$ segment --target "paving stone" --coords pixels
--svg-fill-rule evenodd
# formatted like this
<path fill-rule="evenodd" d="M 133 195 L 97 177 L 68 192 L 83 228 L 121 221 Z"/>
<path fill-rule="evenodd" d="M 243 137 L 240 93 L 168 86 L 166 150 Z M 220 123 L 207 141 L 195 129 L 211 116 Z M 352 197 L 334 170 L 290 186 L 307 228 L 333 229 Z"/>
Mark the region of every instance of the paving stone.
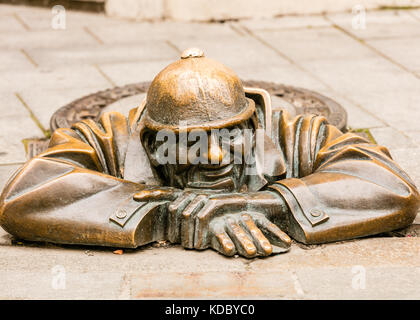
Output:
<path fill-rule="evenodd" d="M 20 164 L 4 165 L 0 165 L 0 193 L 7 181 L 17 169 L 18 169 L 24 164 L 22 163 Z"/>
<path fill-rule="evenodd" d="M 147 23 L 125 24 L 118 26 L 105 26 L 103 25 L 91 28 L 92 32 L 96 35 L 106 44 L 129 44 L 134 43 L 140 40 L 169 40 L 171 41 L 175 38 L 179 38 L 188 39 L 192 41 L 197 41 L 203 39 L 211 39 L 216 40 L 221 36 L 233 36 L 238 34 L 227 24 L 194 23 L 172 22 L 167 22 L 157 23 Z M 179 50 L 183 50 L 183 48 L 179 48 Z"/>
<path fill-rule="evenodd" d="M 166 248 L 147 248 L 127 251 L 122 255 L 112 254 L 112 248 L 79 247 L 73 246 L 30 246 L 26 245 L 0 246 L 0 272 L 5 276 L 0 279 L 0 297 L 5 298 L 15 298 L 19 296 L 34 298 L 50 298 L 52 294 L 52 269 L 56 266 L 62 266 L 66 276 L 66 289 L 55 293 L 61 298 L 117 298 L 122 296 L 132 298 L 258 298 L 331 298 L 334 292 L 337 298 L 397 298 L 401 292 L 400 288 L 405 288 L 405 297 L 418 298 L 418 278 L 416 274 L 420 262 L 418 252 L 420 238 L 370 238 L 359 240 L 318 246 L 311 250 L 304 250 L 294 245 L 289 253 L 262 259 L 225 258 L 211 250 L 200 251 L 184 250 L 178 246 Z M 351 286 L 354 275 L 352 268 L 360 265 L 366 269 L 366 290 L 369 294 L 354 293 Z M 35 283 L 25 292 L 22 288 L 29 283 Z M 387 286 L 382 285 L 381 279 L 386 280 Z M 33 276 L 39 274 L 38 280 Z M 388 273 L 381 276 L 380 272 Z"/>
<path fill-rule="evenodd" d="M 124 276 L 121 272 L 107 272 L 106 274 L 96 273 L 76 273 L 62 269 L 61 265 L 52 265 L 50 269 L 39 272 L 25 271 L 27 272 L 4 272 L 0 280 L 0 299 L 51 299 L 55 300 L 70 299 L 118 299 L 120 287 Z M 61 276 L 61 270 L 64 271 Z"/>
<path fill-rule="evenodd" d="M 96 46 L 88 46 L 73 48 L 49 49 L 51 48 L 35 49 L 28 49 L 27 52 L 40 67 L 59 67 L 65 65 L 75 65 L 111 63 L 126 62 L 145 61 L 179 59 L 179 53 L 166 43 L 162 41 L 137 41 L 136 43 L 116 46 L 112 45 Z"/>
<path fill-rule="evenodd" d="M 22 51 L 14 49 L 10 50 L 5 49 L 0 51 L 0 62 L 1 60 L 0 68 L 0 72 L 8 70 L 13 66 L 13 70 L 33 70 L 37 67 L 28 59 Z"/>
<path fill-rule="evenodd" d="M 357 104 L 352 100 L 351 96 L 344 96 L 343 94 L 329 88 L 319 88 L 318 92 L 332 99 L 342 106 L 346 110 L 347 114 L 347 124 L 348 128 L 355 129 L 369 128 L 382 127 L 386 124 L 378 118 L 375 114 L 371 114 L 362 106 Z"/>
<path fill-rule="evenodd" d="M 354 29 L 352 25 L 355 15 L 351 14 L 327 14 L 328 18 L 338 25 L 360 38 L 364 39 L 383 38 L 409 38 L 415 36 L 420 36 L 420 30 L 419 21 L 409 14 L 409 11 L 401 10 L 398 11 L 386 10 L 384 11 L 370 11 L 366 12 L 366 29 Z"/>
<path fill-rule="evenodd" d="M 302 284 L 303 298 L 308 299 L 366 299 L 370 300 L 375 299 L 418 299 L 420 296 L 420 282 L 419 278 L 420 272 L 413 268 L 392 268 L 374 267 L 366 269 L 364 266 L 354 265 L 353 267 L 343 268 L 321 268 L 310 271 L 312 272 L 302 271 L 297 272 L 297 277 Z M 332 288 L 340 288 L 338 291 Z M 363 279 L 360 282 L 359 278 Z"/>
<path fill-rule="evenodd" d="M 332 25 L 329 21 L 325 19 L 321 16 L 284 16 L 280 17 L 271 19 L 253 19 L 240 21 L 239 24 L 251 30 L 279 30 L 301 28 L 324 27 Z"/>
<path fill-rule="evenodd" d="M 43 136 L 42 132 L 32 119 L 28 115 L 24 116 L 2 116 L 0 119 L 0 164 L 12 164 L 26 161 L 25 149 L 22 140 L 26 138 Z"/>
<path fill-rule="evenodd" d="M 69 66 L 64 64 L 61 68 L 51 68 L 47 67 L 43 68 L 37 68 L 31 71 L 10 70 L 2 71 L 0 79 L 0 92 L 24 92 L 27 90 L 35 90 L 38 94 L 43 95 L 42 91 L 48 89 L 88 88 L 99 88 L 97 87 L 106 88 L 112 85 L 100 72 L 98 69 L 93 66 L 87 65 L 77 65 Z"/>
<path fill-rule="evenodd" d="M 381 145 L 385 146 L 391 149 L 398 148 L 412 148 L 416 146 L 412 139 L 410 138 L 402 132 L 391 127 L 386 127 L 382 128 L 374 128 L 370 129 L 370 132 L 373 136 L 376 142 Z"/>
<path fill-rule="evenodd" d="M 310 74 L 300 69 L 296 66 L 291 64 L 283 64 L 261 65 L 251 61 L 247 64 L 241 65 L 234 69 L 240 78 L 246 80 L 258 80 L 278 83 L 300 87 L 316 91 L 327 91 L 325 86 Z"/>
<path fill-rule="evenodd" d="M 343 59 L 369 58 L 375 55 L 363 45 L 334 28 L 313 28 L 315 29 L 291 30 L 261 31 L 256 31 L 255 34 L 263 39 L 288 57 L 296 61 L 316 61 L 321 60 L 334 61 L 339 61 Z"/>
<path fill-rule="evenodd" d="M 416 37 L 409 38 L 387 39 L 383 39 L 379 40 L 375 39 L 369 40 L 368 43 L 377 49 L 381 52 L 395 61 L 403 65 L 408 69 L 414 71 L 420 70 L 420 46 L 413 45 L 413 43 L 420 43 L 420 34 Z M 420 20 L 418 28 L 420 29 Z"/>
<path fill-rule="evenodd" d="M 9 16 L 1 16 L 0 23 L 0 32 L 18 32 L 22 31 L 25 32 L 26 30 L 24 26 L 24 25 L 17 20 L 15 16 L 11 15 Z M 1 11 L 1 6 L 0 9 Z"/>
<path fill-rule="evenodd" d="M 290 272 L 285 272 L 281 270 L 269 270 L 262 272 L 243 271 L 239 272 L 227 271 L 223 270 L 212 272 L 201 271 L 197 272 L 151 273 L 140 273 L 136 274 L 131 277 L 131 290 L 133 298 L 156 298 L 189 299 L 198 299 L 202 298 L 211 299 L 261 299 L 268 298 L 272 299 L 291 298 L 298 298 L 295 292 L 293 279 Z"/>
<path fill-rule="evenodd" d="M 417 187 L 420 187 L 420 168 L 418 164 L 420 157 L 420 148 L 395 148 L 390 150 L 391 154 L 393 158 L 403 170 L 407 172 L 411 179 L 413 180 Z"/>
<path fill-rule="evenodd" d="M 17 49 L 44 48 L 48 49 L 57 48 L 64 48 L 66 47 L 71 48 L 88 46 L 93 45 L 99 45 L 98 41 L 90 35 L 84 30 L 45 30 L 47 31 L 26 32 L 28 31 L 10 32 L 0 32 L 0 50 L 9 49 Z"/>
<path fill-rule="evenodd" d="M 94 13 L 96 14 L 67 10 L 65 12 L 65 29 L 68 30 L 84 29 L 86 27 L 94 27 L 99 25 L 112 26 L 116 26 L 124 24 L 131 24 L 134 22 L 118 19 L 114 19 L 106 16 L 102 13 Z M 15 13 L 30 29 L 32 31 L 49 30 L 53 30 L 52 26 L 52 22 L 57 13 L 52 11 L 51 8 L 38 8 L 38 10 L 32 11 L 19 11 Z"/>
<path fill-rule="evenodd" d="M 2 116 L 2 117 L 9 116 L 22 116 L 20 117 L 28 116 L 28 112 L 13 92 L 5 92 L 1 94 L 0 108 L 0 112 Z M 5 128 L 0 128 L 0 131 L 5 130 L 7 129 Z"/>
<path fill-rule="evenodd" d="M 343 95 L 348 97 L 362 106 L 387 124 L 397 128 L 404 128 L 404 130 L 413 130 L 418 127 L 418 119 L 420 119 L 420 108 L 418 108 L 418 97 L 416 93 L 420 91 L 420 83 L 416 77 L 409 73 L 402 70 L 391 63 L 379 57 L 375 58 L 363 59 L 353 59 L 340 64 L 337 60 L 309 61 L 301 62 L 304 67 L 312 73 L 316 75 L 330 86 Z"/>
<path fill-rule="evenodd" d="M 411 16 L 412 16 L 419 21 L 420 21 L 420 9 L 413 9 L 408 12 Z"/>
<path fill-rule="evenodd" d="M 5 231 L 4 230 L 1 226 L 0 228 L 0 246 L 4 245 L 6 246 L 10 246 L 12 243 L 12 236 Z"/>
<path fill-rule="evenodd" d="M 109 64 L 101 64 L 100 67 L 103 72 L 118 86 L 144 81 L 150 81 L 165 67 L 174 61 L 172 58 L 171 60 L 167 60 L 136 62 L 117 63 Z"/>
<path fill-rule="evenodd" d="M 46 129 L 50 129 L 50 119 L 54 112 L 65 105 L 79 98 L 105 89 L 108 86 L 100 86 L 101 82 L 96 86 L 93 84 L 87 87 L 81 86 L 76 86 L 73 88 L 61 89 L 63 88 L 49 88 L 41 90 L 37 88 L 29 88 L 20 92 L 21 96 L 31 109 L 37 119 L 41 122 L 42 126 Z"/>
<path fill-rule="evenodd" d="M 191 47 L 198 47 L 202 49 L 207 57 L 217 60 L 226 65 L 234 70 L 238 71 L 240 68 L 250 66 L 249 65 L 269 68 L 278 65 L 290 64 L 289 62 L 280 56 L 274 51 L 255 39 L 247 35 L 223 35 L 221 34 L 217 37 L 196 39 L 183 37 L 176 37 L 170 41 L 182 50 Z"/>
<path fill-rule="evenodd" d="M 404 130 L 404 133 L 408 136 L 419 146 L 420 146 L 420 127 L 416 129 L 418 130 Z"/>

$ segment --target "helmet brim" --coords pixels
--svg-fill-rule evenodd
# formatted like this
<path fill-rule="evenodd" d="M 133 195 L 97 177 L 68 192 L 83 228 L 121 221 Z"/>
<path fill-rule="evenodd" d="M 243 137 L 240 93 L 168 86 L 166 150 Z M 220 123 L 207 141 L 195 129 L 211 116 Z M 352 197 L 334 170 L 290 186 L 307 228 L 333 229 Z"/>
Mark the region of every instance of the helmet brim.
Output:
<path fill-rule="evenodd" d="M 228 127 L 236 125 L 250 118 L 254 114 L 255 110 L 255 103 L 252 99 L 246 98 L 247 104 L 245 108 L 239 113 L 234 116 L 227 119 L 221 119 L 215 120 L 200 124 L 193 124 L 181 127 L 178 125 L 170 125 L 158 122 L 150 118 L 147 109 L 147 107 L 145 111 L 144 124 L 148 129 L 155 131 L 166 130 L 170 130 L 176 132 L 184 131 L 188 132 L 194 130 L 202 130 L 209 131 L 212 129 L 219 129 Z"/>

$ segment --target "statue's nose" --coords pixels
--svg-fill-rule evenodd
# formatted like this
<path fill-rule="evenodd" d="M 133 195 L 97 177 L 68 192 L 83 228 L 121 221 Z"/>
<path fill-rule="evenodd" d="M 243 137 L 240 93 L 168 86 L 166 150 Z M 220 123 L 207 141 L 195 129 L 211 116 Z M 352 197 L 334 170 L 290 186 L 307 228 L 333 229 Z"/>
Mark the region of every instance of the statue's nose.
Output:
<path fill-rule="evenodd" d="M 219 164 L 222 162 L 223 158 L 223 151 L 220 146 L 218 141 L 218 137 L 217 136 L 212 134 L 210 137 L 208 156 L 209 163 L 214 164 Z"/>

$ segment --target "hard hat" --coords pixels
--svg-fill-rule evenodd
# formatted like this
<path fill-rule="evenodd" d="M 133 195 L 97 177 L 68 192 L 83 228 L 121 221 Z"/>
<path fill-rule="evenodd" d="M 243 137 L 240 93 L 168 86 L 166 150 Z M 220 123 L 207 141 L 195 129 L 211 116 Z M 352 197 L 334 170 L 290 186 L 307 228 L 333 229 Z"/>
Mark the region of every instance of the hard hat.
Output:
<path fill-rule="evenodd" d="M 177 132 L 181 129 L 188 131 L 195 129 L 202 129 L 207 130 L 228 127 L 249 119 L 256 109 L 254 101 L 245 97 L 245 93 L 241 82 L 237 75 L 229 68 L 218 62 L 205 57 L 200 49 L 193 48 L 183 51 L 181 59 L 169 65 L 156 76 L 148 89 L 145 108 L 146 112 L 144 120 L 147 128 L 157 131 L 164 129 L 169 129 Z"/>

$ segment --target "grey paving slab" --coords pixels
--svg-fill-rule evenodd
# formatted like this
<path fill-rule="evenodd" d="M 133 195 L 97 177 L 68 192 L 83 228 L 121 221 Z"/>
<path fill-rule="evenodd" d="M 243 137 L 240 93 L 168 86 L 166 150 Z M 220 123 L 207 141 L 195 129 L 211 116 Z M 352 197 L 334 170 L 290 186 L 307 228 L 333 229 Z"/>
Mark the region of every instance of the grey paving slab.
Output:
<path fill-rule="evenodd" d="M 4 245 L 6 246 L 10 246 L 12 243 L 12 236 L 5 231 L 1 226 L 0 229 L 0 246 Z"/>
<path fill-rule="evenodd" d="M 4 71 L 13 69 L 14 70 L 34 70 L 36 67 L 25 55 L 21 50 L 15 49 L 7 50 L 9 49 L 0 50 L 0 62 L 1 60 L 0 69 L 0 77 L 2 77 L 1 71 Z"/>
<path fill-rule="evenodd" d="M 403 170 L 405 170 L 416 185 L 418 187 L 420 187 L 420 168 L 419 164 L 420 154 L 420 148 L 398 148 L 390 149 L 391 154 L 393 158 Z"/>
<path fill-rule="evenodd" d="M 252 65 L 261 67 L 270 68 L 279 65 L 289 64 L 289 62 L 280 56 L 274 51 L 252 37 L 245 35 L 224 35 L 220 34 L 219 36 L 210 38 L 204 37 L 198 39 L 182 37 L 176 37 L 170 40 L 181 50 L 191 47 L 199 47 L 205 52 L 206 56 L 212 58 L 225 64 L 235 70 Z"/>
<path fill-rule="evenodd" d="M 61 67 L 57 68 L 51 68 L 47 67 L 43 68 L 37 68 L 31 71 L 15 70 L 10 69 L 1 72 L 0 79 L 0 92 L 24 92 L 27 90 L 33 90 L 42 95 L 42 90 L 49 89 L 88 88 L 88 87 L 95 88 L 99 87 L 104 88 L 108 87 L 111 85 L 95 66 L 85 65 L 75 65 L 71 66 L 65 64 Z"/>
<path fill-rule="evenodd" d="M 43 13 L 45 10 L 45 8 L 42 8 L 30 6 L 17 5 L 5 4 L 0 4 L 0 16 L 11 15 L 15 13 L 29 12 L 36 13 Z"/>
<path fill-rule="evenodd" d="M 42 132 L 35 124 L 29 116 L 2 116 L 0 119 L 0 163 L 4 164 L 22 162 L 26 161 L 26 157 L 24 147 L 22 140 L 26 138 L 42 136 Z"/>
<path fill-rule="evenodd" d="M 23 117 L 28 116 L 28 112 L 27 111 L 19 100 L 13 92 L 2 92 L 1 94 L 0 107 L 0 112 L 2 117 L 11 116 L 19 116 Z M 8 128 L 6 127 L 2 128 L 0 128 L 0 132 L 4 131 Z"/>
<path fill-rule="evenodd" d="M 413 130 L 405 130 L 404 133 L 408 136 L 419 146 L 420 146 L 420 124 L 419 127 L 417 129 Z"/>
<path fill-rule="evenodd" d="M 351 97 L 352 96 L 345 96 L 341 93 L 340 93 L 329 87 L 325 88 L 326 89 L 320 88 L 318 92 L 332 99 L 338 103 L 346 110 L 347 114 L 347 126 L 353 129 L 372 128 L 385 126 L 385 123 L 381 120 L 374 114 L 369 113 L 369 111 L 365 109 L 361 105 L 357 105 Z"/>
<path fill-rule="evenodd" d="M 295 61 L 316 61 L 320 60 L 337 61 L 348 59 L 363 58 L 370 58 L 374 56 L 372 52 L 360 43 L 352 39 L 333 27 L 329 28 L 319 28 L 296 30 L 256 31 L 255 34 L 287 56 Z"/>
<path fill-rule="evenodd" d="M 100 68 L 107 76 L 111 78 L 116 85 L 121 86 L 126 84 L 144 81 L 150 81 L 165 67 L 175 60 L 171 59 L 169 60 L 148 61 L 134 62 L 117 63 L 107 64 L 99 64 Z"/>
<path fill-rule="evenodd" d="M 185 250 L 178 246 L 166 248 L 147 248 L 126 252 L 122 255 L 112 254 L 112 249 L 49 246 L 45 247 L 29 247 L 25 245 L 0 246 L 0 271 L 6 277 L 1 277 L 0 294 L 1 298 L 50 298 L 54 293 L 61 298 L 161 298 L 300 298 L 331 298 L 334 292 L 337 298 L 384 298 L 397 298 L 401 292 L 399 283 L 404 283 L 405 292 L 404 297 L 418 298 L 418 267 L 420 262 L 418 252 L 419 238 L 371 238 L 360 240 L 319 246 L 311 250 L 304 250 L 294 245 L 289 253 L 262 259 L 226 258 L 210 250 L 201 251 Z M 366 271 L 366 291 L 354 293 L 352 288 L 353 270 L 354 266 L 363 266 Z M 53 287 L 54 277 L 59 274 L 65 277 L 66 288 L 55 292 Z M 36 284 L 24 290 L 28 283 Z M 387 272 L 382 277 L 379 272 Z M 380 279 L 387 280 L 386 285 Z"/>
<path fill-rule="evenodd" d="M 129 44 L 116 46 L 112 45 L 96 46 L 88 46 L 73 48 L 52 49 L 48 48 L 40 49 L 28 49 L 27 52 L 41 67 L 59 67 L 65 65 L 69 65 L 73 64 L 79 66 L 85 64 L 91 64 L 112 63 L 125 62 L 146 61 L 175 59 L 179 59 L 179 53 L 166 43 L 162 41 L 138 41 L 134 44 Z"/>
<path fill-rule="evenodd" d="M 253 19 L 240 21 L 239 25 L 243 26 L 251 30 L 279 30 L 301 28 L 305 28 L 322 27 L 329 26 L 332 24 L 321 16 L 285 16 L 271 19 Z"/>
<path fill-rule="evenodd" d="M 400 131 L 404 129 L 397 130 L 391 127 L 384 127 L 382 128 L 374 128 L 370 129 L 370 132 L 373 136 L 376 142 L 381 145 L 385 146 L 391 149 L 400 148 L 412 148 L 417 147 L 413 140 L 409 137 L 402 131 Z"/>
<path fill-rule="evenodd" d="M 124 274 L 117 271 L 104 274 L 100 273 L 86 273 L 82 272 L 78 273 L 71 272 L 63 270 L 61 265 L 52 265 L 50 269 L 39 272 L 28 271 L 26 272 L 7 272 L 3 273 L 0 281 L 1 288 L 0 293 L 0 299 L 51 299 L 55 300 L 60 299 L 118 299 L 120 287 L 123 280 Z M 59 273 L 63 271 L 63 276 Z"/>
<path fill-rule="evenodd" d="M 415 268 L 409 267 L 397 268 L 378 267 L 366 268 L 362 265 L 354 265 L 353 267 L 341 268 L 321 268 L 313 270 L 310 273 L 305 270 L 297 272 L 297 277 L 302 284 L 303 298 L 308 299 L 366 299 L 370 300 L 381 299 L 418 299 L 420 296 L 420 280 L 418 280 L 419 271 Z M 332 288 L 340 288 L 338 291 Z M 363 279 L 361 282 L 359 278 Z"/>
<path fill-rule="evenodd" d="M 416 77 L 409 73 L 402 70 L 388 61 L 379 57 L 366 59 L 349 59 L 345 63 L 341 63 L 335 60 L 311 61 L 300 62 L 307 70 L 316 75 L 335 90 L 351 99 L 384 121 L 391 126 L 404 128 L 404 130 L 412 130 L 418 126 L 418 119 L 420 119 L 420 108 L 418 108 L 418 97 L 417 93 L 420 89 L 420 82 Z"/>
<path fill-rule="evenodd" d="M 420 36 L 420 32 L 419 21 L 409 14 L 409 10 L 400 10 L 398 11 L 388 10 L 382 11 L 366 11 L 366 28 L 357 29 L 353 28 L 353 20 L 355 15 L 347 13 L 348 14 L 327 14 L 328 18 L 338 25 L 360 38 L 364 39 L 383 38 L 407 38 Z"/>
<path fill-rule="evenodd" d="M 84 30 L 47 30 L 43 31 L 30 32 L 26 31 L 4 32 L 0 32 L 0 50 L 9 49 L 18 49 L 25 48 L 23 49 L 36 48 L 45 48 L 49 49 L 54 48 L 70 48 L 87 46 L 96 44 L 99 45 L 98 41 Z"/>
<path fill-rule="evenodd" d="M 0 107 L 1 116 L 0 119 L 0 164 L 9 164 L 18 163 L 26 161 L 24 146 L 21 139 L 42 135 L 42 131 L 37 127 L 35 123 L 30 117 L 28 112 L 12 92 L 6 92 L 1 94 Z"/>
<path fill-rule="evenodd" d="M 2 165 L 0 165 L 0 193 L 7 181 L 17 169 L 19 169 L 23 164 L 22 162 L 22 164 Z"/>
<path fill-rule="evenodd" d="M 135 43 L 140 40 L 171 40 L 174 38 L 182 38 L 191 40 L 212 39 L 217 39 L 221 36 L 233 36 L 238 34 L 227 24 L 195 23 L 172 22 L 153 23 L 146 23 L 124 24 L 116 26 L 112 26 L 100 25 L 96 27 L 92 27 L 91 31 L 101 39 L 105 44 L 114 44 Z"/>
<path fill-rule="evenodd" d="M 376 39 L 368 40 L 368 43 L 377 49 L 384 54 L 413 72 L 420 70 L 420 45 L 412 45 L 415 44 L 420 44 L 420 33 L 418 36 L 409 38 L 387 39 Z M 420 29 L 420 20 L 418 28 Z"/>
<path fill-rule="evenodd" d="M 326 91 L 326 87 L 311 75 L 292 64 L 282 64 L 262 65 L 256 62 L 250 61 L 249 63 L 237 66 L 234 70 L 243 80 L 257 80 L 266 81 L 301 87 L 317 91 Z"/>
<path fill-rule="evenodd" d="M 408 13 L 412 16 L 419 21 L 420 21 L 420 9 L 412 9 L 414 10 L 410 10 Z"/>
<path fill-rule="evenodd" d="M 1 16 L 0 23 L 0 32 L 17 32 L 26 31 L 26 30 L 23 24 L 18 21 L 15 16 L 11 15 L 3 15 L 5 16 Z M 1 11 L 1 6 L 0 9 Z"/>
<path fill-rule="evenodd" d="M 97 92 L 106 88 L 106 86 L 99 86 L 104 81 L 100 81 L 96 87 L 94 82 L 91 86 L 86 86 L 74 84 L 74 87 L 64 89 L 60 87 L 56 88 L 51 88 L 41 89 L 37 87 L 28 88 L 19 92 L 23 99 L 29 106 L 36 117 L 41 123 L 45 129 L 49 129 L 50 125 L 50 119 L 54 112 L 63 106 L 79 98 Z"/>
<path fill-rule="evenodd" d="M 92 27 L 101 25 L 108 26 L 120 26 L 124 24 L 131 24 L 134 22 L 111 18 L 102 13 L 94 13 L 96 14 L 67 10 L 65 12 L 65 30 L 71 30 L 82 29 L 86 27 Z M 51 8 L 38 8 L 38 10 L 32 11 L 18 11 L 14 14 L 29 27 L 31 31 L 52 30 L 52 22 L 57 13 L 52 11 Z"/>
<path fill-rule="evenodd" d="M 271 299 L 298 298 L 298 294 L 295 292 L 294 283 L 291 272 L 282 270 L 267 270 L 264 272 L 240 271 L 229 271 L 224 269 L 214 272 L 204 272 L 200 271 L 190 272 L 160 273 L 139 273 L 131 275 L 131 288 L 132 298 L 137 299 L 151 298 L 194 299 L 206 298 L 207 299 L 262 299 L 266 298 Z"/>

